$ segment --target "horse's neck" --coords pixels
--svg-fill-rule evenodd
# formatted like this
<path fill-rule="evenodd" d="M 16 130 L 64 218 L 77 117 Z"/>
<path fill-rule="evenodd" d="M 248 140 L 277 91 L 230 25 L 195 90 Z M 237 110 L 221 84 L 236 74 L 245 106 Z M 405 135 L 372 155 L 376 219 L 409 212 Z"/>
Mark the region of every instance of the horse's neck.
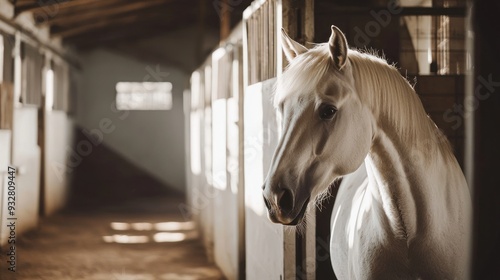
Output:
<path fill-rule="evenodd" d="M 429 154 L 424 150 L 416 150 L 410 149 L 400 140 L 396 134 L 380 131 L 375 138 L 371 151 L 366 160 L 366 166 L 369 179 L 379 195 L 380 200 L 389 219 L 392 230 L 397 234 L 406 238 L 408 243 L 416 234 L 417 228 L 421 229 L 422 225 L 431 225 L 434 221 L 429 220 L 436 211 L 443 212 L 438 207 L 446 207 L 437 197 L 442 198 L 448 196 L 450 182 L 457 184 L 465 183 L 461 170 L 453 170 L 459 167 L 455 160 L 450 164 L 449 156 L 439 149 L 434 149 L 434 154 Z"/>

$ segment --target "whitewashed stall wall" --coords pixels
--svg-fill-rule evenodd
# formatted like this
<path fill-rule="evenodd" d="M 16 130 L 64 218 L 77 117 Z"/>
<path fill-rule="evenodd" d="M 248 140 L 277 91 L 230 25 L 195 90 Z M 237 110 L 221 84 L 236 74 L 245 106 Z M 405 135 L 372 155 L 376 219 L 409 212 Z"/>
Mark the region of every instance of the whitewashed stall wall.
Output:
<path fill-rule="evenodd" d="M 192 74 L 191 83 L 190 98 L 186 98 L 190 103 L 188 135 L 190 139 L 188 179 L 188 204 L 193 219 L 197 222 L 208 257 L 218 265 L 228 279 L 239 279 L 243 278 L 244 260 L 244 214 L 242 168 L 242 104 L 241 100 L 243 96 L 242 89 L 241 27 L 237 27 L 232 33 L 197 71 Z"/>
<path fill-rule="evenodd" d="M 45 149 L 44 166 L 45 178 L 44 202 L 46 215 L 51 215 L 66 206 L 67 201 L 69 194 L 69 187 L 71 183 L 71 173 L 69 173 L 66 163 L 69 151 L 73 145 L 74 139 L 73 133 L 75 125 L 73 120 L 65 111 L 47 111 L 45 114 Z"/>
<path fill-rule="evenodd" d="M 71 145 L 73 128 L 71 117 L 67 112 L 67 106 L 60 111 L 52 111 L 52 106 L 45 106 L 46 94 L 46 72 L 52 59 L 56 59 L 65 69 L 69 69 L 67 62 L 59 56 L 63 47 L 59 40 L 50 40 L 48 27 L 37 27 L 30 14 L 26 12 L 14 18 L 14 7 L 8 0 L 0 0 L 0 33 L 2 40 L 0 74 L 1 101 L 0 128 L 0 214 L 0 246 L 5 246 L 9 232 L 6 230 L 7 200 L 7 167 L 12 166 L 17 169 L 16 180 L 16 235 L 20 236 L 25 232 L 36 227 L 41 213 L 50 214 L 62 208 L 66 202 L 66 195 L 69 185 L 68 174 L 63 170 L 58 173 L 51 169 L 42 167 L 55 160 L 66 165 L 66 150 L 62 148 Z M 55 91 L 53 96 L 66 98 L 67 93 Z M 59 77 L 64 83 L 68 83 L 68 76 Z M 44 201 L 44 209 L 40 209 L 40 201 Z M 45 182 L 45 193 L 40 192 Z M 45 154 L 45 159 L 42 165 L 42 154 Z M 43 134 L 40 127 L 46 130 Z M 6 95 L 10 101 L 6 102 Z M 45 178 L 44 182 L 40 178 Z"/>
<path fill-rule="evenodd" d="M 288 27 L 294 21 L 293 14 L 297 11 L 288 0 L 258 0 L 245 10 L 242 24 L 234 29 L 232 36 L 224 42 L 191 77 L 191 90 L 185 100 L 190 102 L 186 116 L 190 116 L 186 132 L 190 140 L 188 179 L 188 204 L 192 217 L 197 223 L 208 255 L 221 269 L 228 279 L 296 279 L 297 274 L 296 259 L 296 234 L 294 228 L 273 224 L 268 220 L 262 197 L 262 187 L 279 136 L 277 116 L 272 105 L 273 85 L 285 66 L 278 36 L 282 26 Z M 307 231 L 306 235 L 307 243 L 305 256 L 314 255 L 314 231 Z M 306 279 L 314 279 L 314 264 L 307 265 L 299 271 L 306 271 Z M 308 23 L 312 25 L 312 17 L 307 17 Z"/>
<path fill-rule="evenodd" d="M 267 211 L 262 198 L 262 187 L 268 170 L 272 155 L 277 144 L 278 133 L 277 129 L 277 121 L 274 109 L 270 101 L 272 97 L 272 89 L 275 79 L 271 79 L 264 82 L 257 83 L 246 88 L 244 103 L 244 125 L 245 183 L 246 251 L 246 279 L 292 279 L 295 273 L 294 268 L 294 242 L 295 238 L 293 229 L 285 230 L 284 226 L 271 223 L 267 217 Z"/>

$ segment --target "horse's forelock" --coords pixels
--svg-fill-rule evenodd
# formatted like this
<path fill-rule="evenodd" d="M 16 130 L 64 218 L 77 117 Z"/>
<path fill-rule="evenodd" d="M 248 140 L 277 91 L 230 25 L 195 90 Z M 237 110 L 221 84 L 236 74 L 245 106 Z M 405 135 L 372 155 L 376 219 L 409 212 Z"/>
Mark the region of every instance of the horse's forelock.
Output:
<path fill-rule="evenodd" d="M 276 108 L 287 98 L 291 96 L 297 96 L 303 94 L 307 94 L 311 92 L 315 86 L 319 84 L 321 80 L 327 73 L 332 65 L 328 51 L 328 47 L 327 44 L 320 44 L 305 53 L 296 57 L 287 67 L 277 82 L 274 97 L 274 104 Z"/>

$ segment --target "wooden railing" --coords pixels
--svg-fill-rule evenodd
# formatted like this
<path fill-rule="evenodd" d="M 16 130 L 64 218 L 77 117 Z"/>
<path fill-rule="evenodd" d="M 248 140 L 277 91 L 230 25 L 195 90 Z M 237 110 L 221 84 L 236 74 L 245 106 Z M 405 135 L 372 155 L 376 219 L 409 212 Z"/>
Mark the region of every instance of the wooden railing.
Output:
<path fill-rule="evenodd" d="M 277 19 L 281 13 L 278 5 L 282 1 L 272 0 L 266 1 L 256 1 L 244 12 L 244 20 L 245 30 L 248 61 L 247 67 L 248 71 L 248 84 L 252 84 L 272 78 L 277 76 L 278 55 L 277 42 L 277 30 L 281 22 Z"/>

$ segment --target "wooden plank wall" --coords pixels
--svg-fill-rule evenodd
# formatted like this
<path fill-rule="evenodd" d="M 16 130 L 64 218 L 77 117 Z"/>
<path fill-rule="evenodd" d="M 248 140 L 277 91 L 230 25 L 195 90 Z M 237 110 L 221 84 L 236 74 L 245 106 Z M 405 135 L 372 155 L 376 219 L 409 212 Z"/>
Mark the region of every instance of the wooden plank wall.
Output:
<path fill-rule="evenodd" d="M 455 154 L 459 163 L 463 169 L 464 157 L 464 126 L 460 117 L 460 112 L 463 108 L 465 77 L 464 75 L 422 75 L 416 77 L 415 89 L 421 100 L 426 111 L 442 132 L 446 135 L 452 146 Z"/>
<path fill-rule="evenodd" d="M 248 58 L 249 84 L 252 84 L 276 77 L 277 73 L 276 56 L 277 58 L 277 39 L 276 32 L 277 20 L 276 16 L 277 2 L 276 0 L 267 0 L 255 12 L 251 13 L 246 21 L 248 49 Z"/>
<path fill-rule="evenodd" d="M 8 82 L 4 82 L 0 84 L 0 129 L 8 129 L 8 130 L 12 129 L 13 117 L 13 109 L 14 107 L 13 102 L 14 98 L 13 93 L 13 87 L 12 83 Z"/>
<path fill-rule="evenodd" d="M 21 44 L 22 66 L 22 71 L 21 75 L 23 76 L 22 81 L 21 93 L 22 103 L 36 106 L 41 108 L 42 96 L 42 84 L 44 61 L 44 56 L 37 47 L 24 43 Z"/>

